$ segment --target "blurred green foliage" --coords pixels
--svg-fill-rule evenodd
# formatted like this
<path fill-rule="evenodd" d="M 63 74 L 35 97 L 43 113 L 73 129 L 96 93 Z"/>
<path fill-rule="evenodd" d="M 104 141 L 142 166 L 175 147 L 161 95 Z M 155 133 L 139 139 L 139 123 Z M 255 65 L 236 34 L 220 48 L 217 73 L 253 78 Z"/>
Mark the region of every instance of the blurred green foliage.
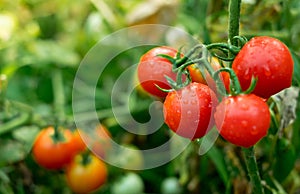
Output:
<path fill-rule="evenodd" d="M 98 0 L 85 1 L 79 0 L 21 0 L 17 1 L 1 0 L 0 5 L 0 73 L 7 76 L 8 86 L 4 87 L 4 81 L 0 81 L 0 162 L 0 193 L 32 193 L 36 194 L 59 193 L 71 193 L 66 184 L 62 171 L 48 171 L 37 166 L 30 153 L 36 135 L 44 126 L 55 124 L 56 114 L 53 105 L 55 87 L 52 81 L 52 73 L 54 69 L 62 69 L 63 78 L 65 105 L 64 109 L 67 115 L 66 127 L 73 127 L 72 114 L 72 90 L 74 78 L 81 61 L 88 51 L 101 39 L 118 30 L 129 26 L 149 23 L 170 25 L 183 29 L 204 43 L 227 42 L 228 0 L 196 0 L 144 1 Z M 197 154 L 198 147 L 192 144 L 175 160 L 158 168 L 137 172 L 145 185 L 145 193 L 161 193 L 161 183 L 169 177 L 177 177 L 182 193 L 247 193 L 250 188 L 244 163 L 240 154 L 240 149 L 228 144 L 220 138 L 207 154 L 201 156 Z M 285 116 L 289 113 L 284 110 L 285 102 L 272 99 L 270 101 L 274 118 L 269 136 L 261 141 L 257 147 L 258 165 L 266 183 L 267 193 L 300 193 L 300 187 L 300 143 L 299 97 L 287 93 L 282 97 L 296 101 L 288 110 L 294 112 L 296 117 L 292 120 Z M 292 90 L 298 94 L 300 81 L 300 0 L 243 0 L 242 7 L 240 33 L 248 38 L 260 35 L 274 36 L 287 44 L 293 54 L 295 65 Z M 144 47 L 122 53 L 112 61 L 114 67 L 105 70 L 97 86 L 95 100 L 99 118 L 109 129 L 115 139 L 119 142 L 133 145 L 141 149 L 152 148 L 168 140 L 167 128 L 164 124 L 158 132 L 147 137 L 130 134 L 121 129 L 110 110 L 111 89 L 115 80 L 130 65 L 138 62 L 139 58 L 149 47 Z M 153 100 L 135 90 L 131 96 L 131 109 L 133 117 L 139 122 L 147 122 L 149 118 L 148 107 Z M 124 176 L 124 171 L 111 166 L 108 183 L 95 193 L 109 193 L 112 186 Z M 288 125 L 280 127 L 285 118 L 290 121 Z M 176 33 L 170 40 L 177 41 Z"/>

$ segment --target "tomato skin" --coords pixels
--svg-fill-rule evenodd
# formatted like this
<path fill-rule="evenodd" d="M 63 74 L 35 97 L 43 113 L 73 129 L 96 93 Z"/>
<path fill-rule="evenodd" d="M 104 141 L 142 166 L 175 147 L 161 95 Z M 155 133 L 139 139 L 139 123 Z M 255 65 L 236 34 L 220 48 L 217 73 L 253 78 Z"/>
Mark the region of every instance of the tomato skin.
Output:
<path fill-rule="evenodd" d="M 235 145 L 247 148 L 254 145 L 266 135 L 270 126 L 270 120 L 271 118 L 268 106 L 263 99 L 253 94 L 225 97 L 217 107 L 214 115 L 216 126 L 220 133 L 223 138 L 228 141 Z"/>
<path fill-rule="evenodd" d="M 237 75 L 241 85 L 242 89 L 245 90 L 249 87 L 251 80 L 252 76 L 259 78 L 253 93 L 263 98 L 269 98 L 270 96 L 279 92 L 282 90 L 291 86 L 293 71 L 293 60 L 290 52 L 286 45 L 277 39 L 269 37 L 263 36 L 255 37 L 250 40 L 245 44 L 236 57 L 233 62 L 232 67 Z"/>
<path fill-rule="evenodd" d="M 78 193 L 88 193 L 94 191 L 106 182 L 108 174 L 108 171 L 105 163 L 99 159 L 95 156 L 91 154 L 90 156 L 89 154 L 89 161 L 87 164 L 83 164 L 83 159 L 82 155 L 77 155 L 72 162 L 67 167 L 65 173 L 68 186 L 70 187 L 73 192 Z"/>
<path fill-rule="evenodd" d="M 165 77 L 166 75 L 176 81 L 176 74 L 172 70 L 172 66 L 171 62 L 167 59 L 156 55 L 161 54 L 168 55 L 174 57 L 176 56 L 178 51 L 173 48 L 165 46 L 160 47 L 156 47 L 150 50 L 141 57 L 138 66 L 137 72 L 139 81 L 143 89 L 150 94 L 154 96 L 162 98 L 168 95 L 167 93 L 162 91 L 155 86 L 157 85 L 162 88 L 167 89 L 171 89 L 171 88 Z"/>
<path fill-rule="evenodd" d="M 80 133 L 81 129 L 77 129 L 73 134 L 74 147 L 75 151 L 76 149 L 78 154 L 79 153 L 85 151 L 87 149 L 87 145 L 85 143 L 81 134 Z"/>
<path fill-rule="evenodd" d="M 163 107 L 164 119 L 169 128 L 179 135 L 183 137 L 188 138 L 192 140 L 203 137 L 212 127 L 214 123 L 213 118 L 213 113 L 215 109 L 215 105 L 217 104 L 217 98 L 214 92 L 206 85 L 197 82 L 193 82 L 185 87 L 177 91 L 173 91 L 169 93 L 165 100 Z"/>
<path fill-rule="evenodd" d="M 52 137 L 54 134 L 54 127 L 49 127 L 42 130 L 38 135 L 33 146 L 32 153 L 35 160 L 39 165 L 47 169 L 61 169 L 66 165 L 71 162 L 75 154 L 81 151 L 83 145 L 78 145 L 74 138 L 73 134 L 70 130 L 66 129 L 62 130 L 62 134 L 66 140 L 63 142 L 54 142 Z"/>

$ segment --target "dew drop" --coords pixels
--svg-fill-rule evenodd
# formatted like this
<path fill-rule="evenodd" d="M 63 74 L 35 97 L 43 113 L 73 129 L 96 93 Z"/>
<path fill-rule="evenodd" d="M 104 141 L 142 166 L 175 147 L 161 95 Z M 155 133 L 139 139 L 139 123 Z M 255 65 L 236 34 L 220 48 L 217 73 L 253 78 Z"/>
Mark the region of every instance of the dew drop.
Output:
<path fill-rule="evenodd" d="M 150 68 L 154 68 L 154 62 L 152 61 L 151 60 L 148 64 Z"/>
<path fill-rule="evenodd" d="M 255 126 L 252 126 L 251 134 L 253 135 L 257 135 L 258 133 L 257 126 L 253 125 Z"/>
<path fill-rule="evenodd" d="M 193 100 L 192 99 L 191 104 L 196 105 L 197 104 L 197 100 Z"/>
<path fill-rule="evenodd" d="M 271 74 L 271 72 L 269 68 L 267 66 L 266 68 L 265 66 L 264 71 L 265 76 L 270 76 Z"/>
<path fill-rule="evenodd" d="M 241 123 L 243 127 L 247 127 L 248 125 L 248 121 L 244 120 L 241 122 Z"/>
<path fill-rule="evenodd" d="M 247 80 L 251 79 L 250 78 L 249 68 L 248 67 L 245 71 L 244 75 L 244 79 Z"/>
<path fill-rule="evenodd" d="M 243 103 L 242 105 L 241 103 L 241 108 L 244 110 L 248 110 L 249 108 L 249 106 L 248 105 Z"/>
<path fill-rule="evenodd" d="M 193 90 L 193 92 L 191 92 L 191 96 L 194 97 L 196 96 L 196 94 Z"/>

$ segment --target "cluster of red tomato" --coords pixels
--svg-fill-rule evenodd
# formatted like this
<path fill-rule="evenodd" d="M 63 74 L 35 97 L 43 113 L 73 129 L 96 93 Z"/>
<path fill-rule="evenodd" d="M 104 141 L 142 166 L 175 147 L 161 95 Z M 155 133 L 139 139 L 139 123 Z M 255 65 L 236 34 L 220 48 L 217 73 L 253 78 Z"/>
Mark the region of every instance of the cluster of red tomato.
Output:
<path fill-rule="evenodd" d="M 63 169 L 65 173 L 67 183 L 71 189 L 76 193 L 88 193 L 97 189 L 105 183 L 108 175 L 108 172 L 106 164 L 96 156 L 93 153 L 100 156 L 103 156 L 107 147 L 109 146 L 108 139 L 110 135 L 107 129 L 103 126 L 97 127 L 95 131 L 97 134 L 96 139 L 92 139 L 91 136 L 82 131 L 79 132 L 79 129 L 74 132 L 68 129 L 56 129 L 60 131 L 55 131 L 54 127 L 51 126 L 40 131 L 33 146 L 32 153 L 35 160 L 40 166 L 50 170 L 59 170 Z M 93 154 L 88 150 L 86 145 L 92 146 Z"/>
<path fill-rule="evenodd" d="M 284 89 L 291 86 L 293 70 L 293 62 L 292 57 L 286 45 L 277 39 L 264 36 L 252 38 L 244 45 L 234 59 L 230 67 L 221 66 L 216 59 L 209 60 L 214 71 L 214 75 L 207 72 L 202 75 L 200 69 L 194 64 L 187 66 L 188 73 L 192 81 L 186 86 L 166 92 L 160 89 L 172 89 L 166 76 L 174 80 L 178 79 L 177 75 L 174 71 L 174 66 L 170 57 L 175 58 L 179 55 L 177 50 L 173 48 L 165 46 L 153 48 L 142 56 L 137 69 L 139 81 L 142 88 L 148 93 L 164 100 L 163 110 L 165 123 L 178 135 L 194 140 L 202 137 L 215 125 L 223 138 L 228 141 L 236 145 L 244 147 L 250 147 L 254 145 L 267 134 L 270 124 L 270 114 L 268 105 L 266 102 L 271 95 L 275 94 Z M 216 84 L 211 84 L 214 82 L 215 74 L 222 72 L 219 76 L 222 81 L 227 94 L 218 102 Z M 246 90 L 253 84 L 253 80 L 256 80 L 256 85 L 252 91 Z M 182 74 L 182 80 L 186 79 L 188 75 Z"/>

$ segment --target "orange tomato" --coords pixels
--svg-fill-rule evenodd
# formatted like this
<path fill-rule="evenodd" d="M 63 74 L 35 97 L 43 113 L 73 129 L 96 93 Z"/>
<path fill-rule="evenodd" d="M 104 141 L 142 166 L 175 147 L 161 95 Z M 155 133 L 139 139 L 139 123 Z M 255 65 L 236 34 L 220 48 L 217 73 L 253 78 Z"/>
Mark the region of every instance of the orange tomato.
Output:
<path fill-rule="evenodd" d="M 35 160 L 39 165 L 45 168 L 50 169 L 60 169 L 72 161 L 73 157 L 80 151 L 79 148 L 81 149 L 77 141 L 74 141 L 73 134 L 69 129 L 63 129 L 59 132 L 63 137 L 64 141 L 55 141 L 54 134 L 55 133 L 54 129 L 51 125 L 50 127 L 43 129 L 38 135 L 33 146 L 32 153 Z"/>
<path fill-rule="evenodd" d="M 77 155 L 74 159 L 71 164 L 67 166 L 65 173 L 68 186 L 70 187 L 73 192 L 82 194 L 91 192 L 97 189 L 105 183 L 107 179 L 108 173 L 107 167 L 105 163 L 98 158 L 92 154 L 89 154 L 85 160 L 83 155 Z"/>

